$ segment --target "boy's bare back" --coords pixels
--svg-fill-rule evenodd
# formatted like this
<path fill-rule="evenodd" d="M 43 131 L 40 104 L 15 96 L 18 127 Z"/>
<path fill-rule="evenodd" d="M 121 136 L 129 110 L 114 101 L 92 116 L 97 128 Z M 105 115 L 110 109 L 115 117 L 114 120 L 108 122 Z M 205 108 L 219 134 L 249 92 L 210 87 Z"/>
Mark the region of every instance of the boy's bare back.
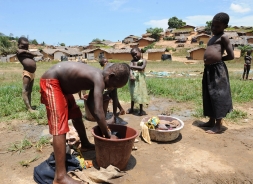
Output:
<path fill-rule="evenodd" d="M 64 94 L 72 94 L 77 93 L 81 90 L 88 90 L 92 89 L 96 87 L 100 88 L 101 92 L 101 95 L 105 87 L 104 81 L 103 78 L 102 71 L 96 68 L 92 67 L 88 65 L 84 65 L 83 63 L 67 61 L 65 61 L 55 65 L 42 75 L 41 79 L 55 79 L 59 80 L 61 87 L 62 90 Z"/>

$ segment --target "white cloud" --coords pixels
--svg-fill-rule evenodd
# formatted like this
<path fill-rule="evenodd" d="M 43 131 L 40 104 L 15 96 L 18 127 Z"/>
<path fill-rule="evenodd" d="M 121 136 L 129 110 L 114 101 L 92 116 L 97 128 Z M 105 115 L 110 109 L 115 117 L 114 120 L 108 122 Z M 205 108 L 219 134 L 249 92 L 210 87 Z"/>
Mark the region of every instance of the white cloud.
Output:
<path fill-rule="evenodd" d="M 110 9 L 117 10 L 124 4 L 127 3 L 128 0 L 113 0 L 113 1 L 109 3 L 109 6 L 112 8 Z"/>
<path fill-rule="evenodd" d="M 230 9 L 235 12 L 238 13 L 245 13 L 250 11 L 251 10 L 248 6 L 247 8 L 247 5 L 243 4 L 239 5 L 241 4 L 236 4 L 232 3 L 230 6 Z"/>
<path fill-rule="evenodd" d="M 249 15 L 251 16 L 237 17 L 231 16 L 230 18 L 229 25 L 236 26 L 252 26 L 253 15 Z"/>
<path fill-rule="evenodd" d="M 213 16 L 209 15 L 197 15 L 193 16 L 189 16 L 182 20 L 188 25 L 197 26 L 205 26 L 207 21 L 208 21 L 212 20 Z M 156 27 L 166 29 L 168 28 L 168 20 L 170 19 L 162 19 L 158 20 L 151 20 L 147 22 L 143 23 L 151 27 Z"/>
<path fill-rule="evenodd" d="M 159 20 L 151 20 L 147 22 L 144 23 L 144 24 L 154 28 L 155 27 L 166 29 L 168 28 L 168 19 L 163 19 Z"/>
<path fill-rule="evenodd" d="M 184 23 L 185 21 L 187 25 L 198 26 L 205 26 L 207 21 L 211 21 L 213 17 L 214 16 L 208 15 L 197 15 L 193 16 L 187 16 L 184 20 L 183 18 Z"/>

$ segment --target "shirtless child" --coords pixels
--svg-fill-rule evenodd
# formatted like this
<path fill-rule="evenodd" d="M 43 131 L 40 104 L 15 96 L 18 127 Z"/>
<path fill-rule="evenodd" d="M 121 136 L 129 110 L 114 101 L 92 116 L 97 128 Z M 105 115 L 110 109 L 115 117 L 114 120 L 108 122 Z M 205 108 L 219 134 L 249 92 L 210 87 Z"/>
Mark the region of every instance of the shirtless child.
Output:
<path fill-rule="evenodd" d="M 244 65 L 244 69 L 243 76 L 242 77 L 244 81 L 245 78 L 245 73 L 246 75 L 246 80 L 248 80 L 248 77 L 251 66 L 251 59 L 252 61 L 251 51 L 247 51 L 245 56 L 244 57 L 244 61 L 245 61 Z"/>
<path fill-rule="evenodd" d="M 18 41 L 18 44 L 17 57 L 20 62 L 23 66 L 23 84 L 22 97 L 26 106 L 26 107 L 29 111 L 33 111 L 32 107 L 31 106 L 31 95 L 34 82 L 35 73 L 36 69 L 36 63 L 33 58 L 36 56 L 36 55 L 28 51 L 29 43 L 28 39 L 24 37 L 20 37 Z"/>
<path fill-rule="evenodd" d="M 229 17 L 226 13 L 217 13 L 213 18 L 212 22 L 211 29 L 213 36 L 208 42 L 206 50 L 204 54 L 204 70 L 202 82 L 202 88 L 203 104 L 204 116 L 209 116 L 210 118 L 208 122 L 203 124 L 198 125 L 201 127 L 211 127 L 211 129 L 206 131 L 206 133 L 214 134 L 220 132 L 222 123 L 222 118 L 226 117 L 227 113 L 231 112 L 233 108 L 232 105 L 232 101 L 230 87 L 228 72 L 227 68 L 224 62 L 225 61 L 234 59 L 234 55 L 232 47 L 228 37 L 224 33 L 224 29 L 228 27 Z M 223 56 L 225 50 L 228 55 Z"/>
<path fill-rule="evenodd" d="M 76 103 L 72 94 L 76 93 L 82 90 L 90 90 L 87 101 L 87 105 L 92 115 L 96 120 L 101 130 L 102 134 L 105 138 L 117 138 L 111 134 L 106 124 L 115 123 L 115 119 L 113 115 L 111 119 L 106 121 L 103 109 L 103 95 L 104 89 L 113 89 L 123 87 L 128 81 L 130 69 L 127 64 L 114 64 L 102 71 L 97 68 L 77 62 L 64 61 L 66 62 L 61 62 L 55 65 L 43 74 L 40 80 L 41 96 L 41 101 L 46 107 L 50 134 L 53 134 L 53 147 L 56 163 L 56 169 L 54 183 L 65 184 L 79 183 L 68 176 L 66 172 L 65 162 L 66 154 L 65 156 L 66 142 L 66 134 L 69 130 L 68 123 L 68 119 L 72 119 L 72 122 L 81 140 L 81 150 L 87 150 L 94 149 L 94 145 L 90 144 L 86 134 L 85 128 L 82 119 L 82 115 L 80 110 Z"/>
<path fill-rule="evenodd" d="M 115 117 L 116 115 L 116 114 L 120 115 L 124 115 L 125 113 L 125 111 L 121 105 L 118 99 L 117 90 L 118 89 L 115 89 L 111 91 L 107 91 L 103 94 L 105 95 L 108 94 L 113 101 L 113 113 Z M 103 58 L 99 60 L 100 66 L 103 67 L 104 70 L 106 66 L 107 67 L 108 67 L 112 65 L 114 63 L 109 63 L 107 59 L 105 58 Z M 119 113 L 117 113 L 117 107 L 118 109 L 119 107 Z M 115 100 L 114 98 L 115 96 Z"/>

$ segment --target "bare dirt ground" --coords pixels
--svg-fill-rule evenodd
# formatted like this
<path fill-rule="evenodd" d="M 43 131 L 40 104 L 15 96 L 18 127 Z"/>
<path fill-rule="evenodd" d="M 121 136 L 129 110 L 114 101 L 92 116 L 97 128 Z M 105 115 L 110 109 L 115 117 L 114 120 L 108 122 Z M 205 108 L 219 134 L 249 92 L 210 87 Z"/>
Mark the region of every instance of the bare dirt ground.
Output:
<path fill-rule="evenodd" d="M 146 143 L 139 137 L 139 142 L 134 144 L 139 149 L 132 152 L 126 171 L 128 174 L 116 180 L 115 183 L 129 184 L 130 183 L 138 183 L 142 184 L 151 183 L 165 184 L 169 183 L 173 184 L 190 183 L 225 183 L 230 184 L 249 183 L 253 183 L 253 132 L 253 112 L 250 108 L 252 104 L 246 104 L 237 108 L 248 109 L 248 118 L 236 123 L 224 122 L 223 132 L 220 134 L 211 135 L 194 125 L 198 119 L 193 118 L 191 115 L 193 108 L 192 104 L 186 103 L 179 103 L 165 99 L 159 98 L 152 98 L 149 106 L 144 108 L 148 116 L 158 115 L 165 112 L 183 120 L 185 125 L 181 132 L 180 136 L 175 141 L 163 143 L 154 142 L 150 145 Z M 37 152 L 34 147 L 19 153 L 5 153 L 10 144 L 18 140 L 23 140 L 25 137 L 36 140 L 41 136 L 43 131 L 47 130 L 48 126 L 38 126 L 35 122 L 27 121 L 13 121 L 8 123 L 2 122 L 0 126 L 0 173 L 1 183 L 6 184 L 26 184 L 35 183 L 33 180 L 33 169 L 42 162 L 47 159 L 52 151 L 51 145 L 43 148 L 42 152 Z M 121 119 L 127 122 L 127 126 L 133 127 L 140 132 L 141 129 L 139 125 L 142 118 L 133 114 L 120 116 Z M 91 129 L 97 123 L 84 120 L 86 126 L 89 140 L 93 143 L 93 138 L 91 134 Z M 38 161 L 30 163 L 30 167 L 23 167 L 18 163 L 23 160 L 29 160 L 39 155 Z M 95 162 L 95 151 L 83 153 L 86 159 L 91 159 Z M 130 103 L 123 103 L 123 107 L 128 110 Z M 112 111 L 111 104 L 108 108 Z M 199 119 L 205 121 L 208 119 Z"/>

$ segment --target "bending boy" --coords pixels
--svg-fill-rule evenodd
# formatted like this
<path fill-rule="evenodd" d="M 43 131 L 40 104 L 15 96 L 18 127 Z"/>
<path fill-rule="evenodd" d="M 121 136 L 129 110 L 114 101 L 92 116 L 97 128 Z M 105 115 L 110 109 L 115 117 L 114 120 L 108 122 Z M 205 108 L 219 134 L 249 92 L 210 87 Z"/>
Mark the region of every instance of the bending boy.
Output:
<path fill-rule="evenodd" d="M 66 173 L 65 160 L 66 133 L 69 131 L 68 123 L 68 119 L 72 119 L 73 124 L 78 133 L 81 140 L 81 145 L 83 150 L 87 150 L 94 149 L 94 145 L 90 144 L 86 134 L 85 128 L 82 119 L 82 115 L 80 110 L 76 103 L 72 94 L 76 93 L 82 90 L 90 90 L 87 102 L 88 107 L 91 113 L 96 120 L 100 128 L 102 133 L 105 138 L 112 138 L 108 129 L 107 123 L 114 123 L 115 119 L 114 116 L 110 119 L 106 121 L 103 109 L 103 92 L 105 88 L 112 89 L 122 87 L 126 84 L 128 79 L 130 70 L 128 64 L 114 64 L 102 71 L 94 67 L 77 62 L 71 62 L 67 61 L 56 64 L 43 74 L 40 81 L 41 93 L 41 102 L 46 105 L 49 128 L 50 132 L 53 136 L 53 146 L 56 163 L 56 169 L 54 183 L 59 183 L 63 184 L 72 183 L 80 183 L 70 178 Z"/>
<path fill-rule="evenodd" d="M 228 71 L 224 61 L 230 60 L 234 59 L 234 55 L 232 47 L 228 37 L 224 33 L 224 29 L 228 27 L 229 17 L 226 13 L 217 13 L 213 18 L 212 22 L 211 29 L 213 36 L 208 42 L 206 50 L 204 54 L 204 63 L 205 65 L 202 82 L 203 108 L 204 112 L 204 116 L 209 116 L 210 118 L 208 122 L 199 126 L 204 127 L 211 127 L 211 129 L 205 132 L 213 134 L 220 132 L 222 123 L 222 118 L 226 117 L 226 114 L 232 111 L 232 102 Z M 227 55 L 223 57 L 224 50 L 226 51 Z"/>
<path fill-rule="evenodd" d="M 28 39 L 24 37 L 20 37 L 18 41 L 18 44 L 17 57 L 22 65 L 23 65 L 23 84 L 22 97 L 26 106 L 29 111 L 33 111 L 32 107 L 31 106 L 31 95 L 34 82 L 35 73 L 36 69 L 36 63 L 34 59 L 33 59 L 36 55 L 28 51 L 29 43 Z"/>

